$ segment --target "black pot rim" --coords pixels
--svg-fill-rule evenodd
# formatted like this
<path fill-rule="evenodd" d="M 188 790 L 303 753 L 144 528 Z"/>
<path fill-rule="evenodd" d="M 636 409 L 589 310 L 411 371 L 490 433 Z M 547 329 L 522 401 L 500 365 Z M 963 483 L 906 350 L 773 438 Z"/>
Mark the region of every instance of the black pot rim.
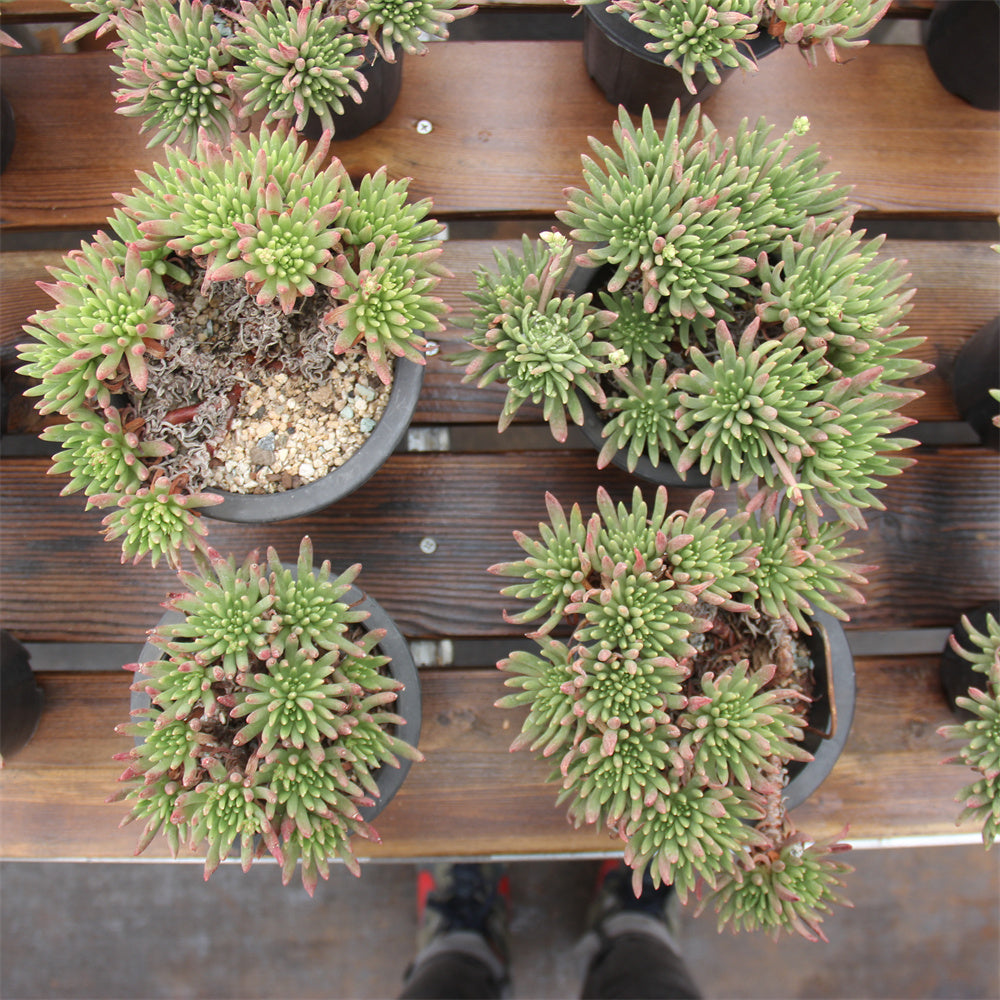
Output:
<path fill-rule="evenodd" d="M 815 678 L 822 692 L 813 699 L 818 710 L 810 716 L 809 723 L 828 726 L 834 717 L 836 721 L 832 734 L 825 738 L 807 731 L 805 745 L 814 758 L 808 762 L 793 762 L 788 766 L 789 778 L 783 793 L 787 809 L 793 809 L 807 800 L 820 786 L 833 769 L 846 744 L 853 721 L 856 699 L 856 676 L 854 662 L 845 631 L 840 621 L 829 613 L 813 607 L 810 612 L 812 635 L 803 637 L 809 646 L 815 668 L 822 658 L 826 665 L 823 678 Z M 833 693 L 835 714 L 831 716 L 827 690 Z M 832 683 L 828 683 L 827 671 L 832 672 Z"/>
<path fill-rule="evenodd" d="M 624 49 L 648 62 L 664 66 L 663 54 L 649 51 L 645 45 L 656 38 L 635 26 L 624 13 L 607 10 L 607 0 L 601 2 L 584 4 L 583 8 L 585 13 L 606 36 Z M 756 38 L 743 43 L 751 50 L 754 58 L 759 59 L 777 50 L 781 44 L 779 40 L 767 34 L 760 34 Z M 719 66 L 720 70 L 728 68 Z"/>
<path fill-rule="evenodd" d="M 394 734 L 414 748 L 418 747 L 422 722 L 422 703 L 418 671 L 408 643 L 389 614 L 374 598 L 352 584 L 343 598 L 356 610 L 369 611 L 369 616 L 361 625 L 368 630 L 384 629 L 387 635 L 377 643 L 384 656 L 391 658 L 388 667 L 390 675 L 403 684 L 392 709 L 406 721 L 397 727 Z M 371 822 L 380 814 L 399 790 L 407 776 L 413 762 L 409 758 L 400 757 L 398 768 L 387 766 L 379 768 L 373 775 L 381 793 L 371 806 L 361 807 L 359 811 L 366 822 Z M 140 653 L 139 664 L 157 661 L 163 657 L 163 651 L 147 640 Z M 149 694 L 143 690 L 131 692 L 130 712 L 150 707 L 151 702 Z M 157 628 L 183 621 L 186 616 L 180 611 L 168 611 L 160 619 Z M 284 564 L 287 569 L 297 572 L 296 565 Z M 135 675 L 136 680 L 143 676 L 140 669 Z"/>
<path fill-rule="evenodd" d="M 330 505 L 353 492 L 367 482 L 391 455 L 408 429 L 416 408 L 424 376 L 424 366 L 404 358 L 397 358 L 390 397 L 382 416 L 366 441 L 345 463 L 318 480 L 293 489 L 277 493 L 240 495 L 208 487 L 205 492 L 223 496 L 223 503 L 201 509 L 206 516 L 225 521 L 244 523 L 260 523 L 284 520 L 307 515 Z"/>
<path fill-rule="evenodd" d="M 629 474 L 653 483 L 676 487 L 707 488 L 711 487 L 710 477 L 703 475 L 695 470 L 689 470 L 684 474 L 679 473 L 666 456 L 661 456 L 659 464 L 654 466 L 646 454 L 640 455 L 633 469 L 629 469 L 627 459 L 628 452 L 624 449 L 620 449 L 612 456 L 611 463 Z M 583 411 L 583 421 L 581 428 L 584 435 L 599 454 L 605 441 L 603 431 L 605 424 L 599 414 L 597 406 L 583 392 L 577 392 Z"/>

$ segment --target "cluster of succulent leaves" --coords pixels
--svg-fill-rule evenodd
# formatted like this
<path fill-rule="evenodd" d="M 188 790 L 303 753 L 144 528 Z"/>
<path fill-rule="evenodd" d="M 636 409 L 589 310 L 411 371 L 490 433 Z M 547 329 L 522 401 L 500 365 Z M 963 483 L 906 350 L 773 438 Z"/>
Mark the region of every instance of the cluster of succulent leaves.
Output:
<path fill-rule="evenodd" d="M 970 767 L 975 773 L 975 780 L 960 791 L 956 799 L 963 805 L 958 822 L 968 819 L 981 826 L 984 845 L 989 848 L 1000 835 L 1000 624 L 992 614 L 987 614 L 983 632 L 976 629 L 966 616 L 961 620 L 967 639 L 963 644 L 953 634 L 949 637 L 952 648 L 971 665 L 973 670 L 984 675 L 980 686 L 970 688 L 967 696 L 956 697 L 956 705 L 969 714 L 965 721 L 943 727 L 938 732 L 950 740 L 962 741 L 957 754 L 945 761 Z"/>
<path fill-rule="evenodd" d="M 149 358 L 162 356 L 173 332 L 170 313 L 200 275 L 202 292 L 219 282 L 241 281 L 261 313 L 291 313 L 322 295 L 317 334 L 335 355 L 363 348 L 381 380 L 389 385 L 396 356 L 423 363 L 424 334 L 439 330 L 446 306 L 433 292 L 444 270 L 438 262 L 440 225 L 428 215 L 430 201 L 408 202 L 406 181 L 390 181 L 384 168 L 354 183 L 329 149 L 328 133 L 311 151 L 288 127 L 263 128 L 222 147 L 203 136 L 192 159 L 178 147 L 167 147 L 152 174 L 139 173 L 140 186 L 120 198 L 124 205 L 109 222 L 111 233 L 102 232 L 50 269 L 54 281 L 39 284 L 57 303 L 31 316 L 24 330 L 35 339 L 20 346 L 21 372 L 38 381 L 26 391 L 43 415 L 58 415 L 66 422 L 44 434 L 60 446 L 51 470 L 71 476 L 64 493 L 83 491 L 90 506 L 115 509 L 104 519 L 109 539 L 123 536 L 123 559 L 160 558 L 177 567 L 182 551 L 203 549 L 205 529 L 195 510 L 221 501 L 217 495 L 188 490 L 182 476 L 165 477 L 157 466 L 174 446 L 152 438 L 125 398 L 140 398 L 149 386 Z"/>
<path fill-rule="evenodd" d="M 386 766 L 399 767 L 399 757 L 420 761 L 420 752 L 393 733 L 404 720 L 392 711 L 401 685 L 385 670 L 389 660 L 377 648 L 385 632 L 363 626 L 369 613 L 352 608 L 350 592 L 360 566 L 334 577 L 328 561 L 314 568 L 311 541 L 303 538 L 295 571 L 283 565 L 272 548 L 263 563 L 252 553 L 241 566 L 211 550 L 199 561 L 198 571 L 179 574 L 185 592 L 171 596 L 165 607 L 180 614 L 155 629 L 150 640 L 163 653 L 158 661 L 130 665 L 136 676 L 132 689 L 150 697 L 117 732 L 136 737 L 136 746 L 115 758 L 128 763 L 113 801 L 125 800 L 132 808 L 125 821 L 143 824 L 137 854 L 159 833 L 166 838 L 175 857 L 182 846 L 204 852 L 206 879 L 237 843 L 244 871 L 256 857 L 269 853 L 282 865 L 282 879 L 287 884 L 300 860 L 302 882 L 311 895 L 319 877 L 328 878 L 328 859 L 340 857 L 355 874 L 360 870 L 351 845 L 351 837 L 378 838 L 359 810 L 378 799 L 377 770 Z"/>
<path fill-rule="evenodd" d="M 567 418 L 581 424 L 581 396 L 594 402 L 604 421 L 600 468 L 620 453 L 631 471 L 641 459 L 672 464 L 682 476 L 694 469 L 716 485 L 758 488 L 760 500 L 781 492 L 803 507 L 813 528 L 828 510 L 854 527 L 864 527 L 863 510 L 882 507 L 875 493 L 914 460 L 901 453 L 916 443 L 896 433 L 914 422 L 898 411 L 921 392 L 906 385 L 928 367 L 908 354 L 919 343 L 902 324 L 912 294 L 898 261 L 880 256 L 881 240 L 855 231 L 847 193 L 821 163 L 815 146 L 795 153 L 794 142 L 809 126 L 802 118 L 778 139 L 764 120 L 725 139 L 698 107 L 683 119 L 677 102 L 660 132 L 647 110 L 638 126 L 621 110 L 611 146 L 591 138 L 592 156 L 583 157 L 583 187 L 567 189 L 568 208 L 556 214 L 583 251 L 576 256 L 600 302 L 578 288 L 550 291 L 548 276 L 565 274 L 570 260 L 565 238 L 549 234 L 517 256 L 498 257 L 498 274 L 480 270 L 472 308 L 471 350 L 458 356 L 471 378 L 508 384 L 501 429 L 522 403 L 543 401 L 555 437 L 565 438 Z M 554 334 L 537 332 L 542 312 L 573 318 Z"/>
<path fill-rule="evenodd" d="M 119 87 L 115 94 L 121 113 L 142 119 L 141 131 L 151 133 L 150 146 L 166 143 L 194 146 L 202 129 L 221 141 L 257 113 L 267 124 L 289 119 L 301 130 L 313 114 L 324 129 L 334 129 L 347 101 L 359 103 L 368 84 L 363 68 L 376 57 L 393 63 L 401 51 L 422 55 L 427 37 L 447 38 L 450 22 L 474 12 L 475 7 L 457 7 L 458 0 L 225 0 L 212 4 L 195 0 L 87 0 L 71 5 L 92 17 L 66 37 L 72 41 L 93 30 L 99 35 L 112 28 L 118 39 L 110 44 L 120 60 L 114 67 Z"/>
<path fill-rule="evenodd" d="M 797 643 L 798 632 L 809 632 L 808 602 L 847 617 L 837 605 L 863 599 L 853 586 L 866 582 L 850 559 L 859 552 L 842 543 L 843 525 L 819 542 L 778 509 L 759 519 L 746 510 L 732 515 L 710 508 L 713 492 L 702 493 L 687 510 L 669 511 L 664 486 L 648 504 L 636 487 L 629 506 L 598 490 L 596 511 L 586 518 L 576 504 L 567 512 L 554 496 L 546 495 L 548 521 L 539 525 L 538 537 L 514 533 L 525 557 L 490 567 L 507 580 L 501 594 L 529 604 L 528 609 L 506 616 L 511 623 L 530 626 L 536 649 L 515 651 L 498 664 L 511 691 L 497 706 L 528 710 L 512 749 L 528 749 L 559 762 L 551 776 L 574 824 L 597 824 L 621 838 L 638 887 L 647 869 L 655 882 L 672 883 L 681 898 L 713 894 L 721 922 L 748 929 L 795 930 L 810 938 L 821 937 L 820 921 L 839 896 L 842 845 L 810 844 L 792 827 L 781 799 L 789 762 L 811 759 L 801 745 L 808 695 L 796 673 L 806 653 Z M 565 641 L 552 635 L 561 627 L 571 632 Z"/>
<path fill-rule="evenodd" d="M 777 40 L 782 45 L 795 44 L 811 64 L 817 63 L 817 49 L 822 49 L 832 62 L 840 62 L 844 54 L 868 44 L 864 37 L 887 12 L 892 0 L 609 0 L 567 0 L 575 4 L 605 4 L 609 12 L 620 14 L 652 38 L 645 48 L 662 56 L 665 65 L 679 71 L 690 93 L 698 92 L 694 76 L 701 71 L 711 84 L 721 83 L 721 70 L 741 69 L 753 72 L 757 67 L 749 41 L 763 36 Z"/>

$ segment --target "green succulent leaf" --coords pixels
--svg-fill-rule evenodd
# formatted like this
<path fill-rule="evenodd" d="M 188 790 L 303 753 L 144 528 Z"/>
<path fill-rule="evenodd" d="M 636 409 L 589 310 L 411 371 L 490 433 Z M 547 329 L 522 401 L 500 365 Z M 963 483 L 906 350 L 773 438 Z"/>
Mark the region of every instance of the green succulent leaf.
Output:
<path fill-rule="evenodd" d="M 347 99 L 359 104 L 368 82 L 360 72 L 364 59 L 362 37 L 347 30 L 347 18 L 329 14 L 325 3 L 306 0 L 301 4 L 271 3 L 263 10 L 244 0 L 234 16 L 233 35 L 226 41 L 226 51 L 236 62 L 227 82 L 241 95 L 245 113 L 264 112 L 264 122 L 291 118 L 296 130 L 302 131 L 311 114 L 318 118 L 323 129 L 335 130 L 336 116 L 343 115 Z"/>
<path fill-rule="evenodd" d="M 698 93 L 692 77 L 701 70 L 711 84 L 721 83 L 719 66 L 752 70 L 757 66 L 739 43 L 757 34 L 757 21 L 753 16 L 755 4 L 752 0 L 715 0 L 714 4 L 701 0 L 683 0 L 677 3 L 662 3 L 657 0 L 640 0 L 636 3 L 616 4 L 622 9 L 635 9 L 629 20 L 656 40 L 646 46 L 651 52 L 664 52 L 664 64 L 680 71 L 688 91 Z"/>
<path fill-rule="evenodd" d="M 275 549 L 268 549 L 268 565 L 278 628 L 271 645 L 282 650 L 293 638 L 301 651 L 313 657 L 338 649 L 354 656 L 360 656 L 363 650 L 347 636 L 349 627 L 368 618 L 368 612 L 354 610 L 344 600 L 361 569 L 360 564 L 354 564 L 334 579 L 329 561 L 324 561 L 318 570 L 314 568 L 312 543 L 307 535 L 301 542 L 295 571 L 283 565 Z"/>
<path fill-rule="evenodd" d="M 136 432 L 139 428 L 125 419 L 121 411 L 110 407 L 101 416 L 88 410 L 76 412 L 70 415 L 68 423 L 47 427 L 40 436 L 42 440 L 59 444 L 60 448 L 53 460 L 49 474 L 68 474 L 69 482 L 60 493 L 65 495 L 81 490 L 88 496 L 112 492 L 126 492 L 138 488 L 148 479 L 149 471 L 145 462 L 169 454 L 173 448 L 164 442 L 141 440 Z"/>
<path fill-rule="evenodd" d="M 214 505 L 223 500 L 216 494 L 180 494 L 166 477 L 160 476 L 147 485 L 123 494 L 113 493 L 97 494 L 91 497 L 93 505 L 104 508 L 114 504 L 115 508 L 103 520 L 105 538 L 112 540 L 122 537 L 122 563 L 130 560 L 137 565 L 147 553 L 154 568 L 162 558 L 175 569 L 180 569 L 180 556 L 183 551 L 203 551 L 205 547 L 203 539 L 208 531 L 194 512 L 197 508 Z"/>
<path fill-rule="evenodd" d="M 538 526 L 540 539 L 536 540 L 519 531 L 514 533 L 515 540 L 527 554 L 527 558 L 493 565 L 488 571 L 500 576 L 522 578 L 524 582 L 506 586 L 500 591 L 504 596 L 535 602 L 531 608 L 512 616 L 505 613 L 507 620 L 514 624 L 524 624 L 548 616 L 534 634 L 539 636 L 547 634 L 558 623 L 568 604 L 582 596 L 585 580 L 590 571 L 591 563 L 584 553 L 587 531 L 578 505 L 573 505 L 568 516 L 553 494 L 546 493 L 545 500 L 550 523 L 541 522 Z"/>
<path fill-rule="evenodd" d="M 518 736 L 510 747 L 512 751 L 525 747 L 546 757 L 576 742 L 583 731 L 575 695 L 576 687 L 571 653 L 565 644 L 549 638 L 540 638 L 538 654 L 519 649 L 498 663 L 498 668 L 508 673 L 503 684 L 516 691 L 496 701 L 497 708 L 514 708 L 527 705 L 528 711 Z"/>
<path fill-rule="evenodd" d="M 246 675 L 245 690 L 238 693 L 231 717 L 246 721 L 234 740 L 235 745 L 243 745 L 258 736 L 260 740 L 260 753 L 267 754 L 281 741 L 290 743 L 292 747 L 322 754 L 322 739 L 336 740 L 343 728 L 352 726 L 352 720 L 345 718 L 351 699 L 356 693 L 355 686 L 344 680 L 330 679 L 340 654 L 335 650 L 315 659 L 301 649 L 293 636 L 285 645 L 281 659 L 268 661 L 267 670 Z"/>
<path fill-rule="evenodd" d="M 747 821 L 759 817 L 759 808 L 743 789 L 702 787 L 696 783 L 681 785 L 674 783 L 669 793 L 658 798 L 654 809 L 624 825 L 626 841 L 625 860 L 633 869 L 633 882 L 638 896 L 644 872 L 648 869 L 654 885 L 671 884 L 683 903 L 701 880 L 711 887 L 716 885 L 726 859 L 763 840 Z"/>
<path fill-rule="evenodd" d="M 799 838 L 793 838 L 776 850 L 755 852 L 746 870 L 738 870 L 723 877 L 713 893 L 707 896 L 701 906 L 715 905 L 720 930 L 728 926 L 735 930 L 764 930 L 777 940 L 783 930 L 796 932 L 811 941 L 826 940 L 820 925 L 824 915 L 830 912 L 832 904 L 849 905 L 840 894 L 841 875 L 854 870 L 837 855 L 848 848 L 846 844 L 827 842 L 805 843 Z"/>
<path fill-rule="evenodd" d="M 234 557 L 225 558 L 210 550 L 206 566 L 200 575 L 181 570 L 179 576 L 187 591 L 171 600 L 167 606 L 184 614 L 182 622 L 163 625 L 160 634 L 171 654 L 204 666 L 216 663 L 223 677 L 232 679 L 238 673 L 249 669 L 251 658 L 265 657 L 269 651 L 278 623 L 269 613 L 275 601 L 270 589 L 256 571 L 252 556 L 238 569 Z"/>
<path fill-rule="evenodd" d="M 689 760 L 695 774 L 713 787 L 721 787 L 734 782 L 748 790 L 766 791 L 769 787 L 782 786 L 782 765 L 790 760 L 807 761 L 812 757 L 799 746 L 804 734 L 805 719 L 794 703 L 800 699 L 794 692 L 767 687 L 777 670 L 772 663 L 751 672 L 748 660 L 743 660 L 732 669 L 715 677 L 710 671 L 701 677 L 701 693 L 690 699 L 678 723 L 683 733 L 678 745 L 681 755 Z"/>
<path fill-rule="evenodd" d="M 557 801 L 570 800 L 568 815 L 577 827 L 587 823 L 614 828 L 623 821 L 637 822 L 654 803 L 671 794 L 671 785 L 666 775 L 672 748 L 665 739 L 676 732 L 670 726 L 635 730 L 616 725 L 584 738 L 567 752 L 560 765 L 563 789 Z"/>
<path fill-rule="evenodd" d="M 404 52 L 420 55 L 427 52 L 426 41 L 432 39 L 443 40 L 448 38 L 450 24 L 455 20 L 470 15 L 476 11 L 476 6 L 459 7 L 460 0 L 357 0 L 349 15 L 350 19 L 368 33 L 368 37 L 389 61 L 395 61 L 397 44 Z"/>
<path fill-rule="evenodd" d="M 120 6 L 110 18 L 119 40 L 112 45 L 122 61 L 114 67 L 120 88 L 115 94 L 120 113 L 144 118 L 139 131 L 154 132 L 148 145 L 181 144 L 193 149 L 201 131 L 220 138 L 232 130 L 236 121 L 224 83 L 224 72 L 227 62 L 222 33 L 216 21 L 214 7 L 197 0 L 143 0 L 141 6 Z"/>

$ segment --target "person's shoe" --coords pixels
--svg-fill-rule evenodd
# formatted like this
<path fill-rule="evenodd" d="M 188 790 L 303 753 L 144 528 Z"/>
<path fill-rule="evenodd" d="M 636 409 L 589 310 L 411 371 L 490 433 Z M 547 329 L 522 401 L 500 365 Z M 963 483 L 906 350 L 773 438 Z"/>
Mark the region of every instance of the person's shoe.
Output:
<path fill-rule="evenodd" d="M 446 934 L 463 931 L 479 934 L 506 967 L 509 957 L 508 910 L 509 906 L 509 885 L 505 866 L 500 864 L 450 863 L 418 868 L 417 897 L 418 916 L 417 945 L 422 952 L 434 939 Z"/>
<path fill-rule="evenodd" d="M 619 859 L 610 859 L 602 863 L 598 875 L 594 900 L 589 914 L 588 925 L 592 930 L 599 930 L 608 920 L 621 914 L 630 914 L 649 917 L 661 923 L 675 940 L 679 923 L 679 902 L 672 886 L 663 883 L 657 888 L 654 884 L 648 870 L 644 873 L 640 896 L 636 896 L 632 885 L 633 871 Z"/>

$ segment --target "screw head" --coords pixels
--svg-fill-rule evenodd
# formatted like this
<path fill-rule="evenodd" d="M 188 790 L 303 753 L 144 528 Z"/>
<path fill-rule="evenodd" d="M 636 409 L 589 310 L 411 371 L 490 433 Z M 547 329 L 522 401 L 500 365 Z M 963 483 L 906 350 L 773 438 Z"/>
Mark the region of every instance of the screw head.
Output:
<path fill-rule="evenodd" d="M 430 536 L 422 538 L 419 545 L 421 551 L 426 554 L 431 554 L 435 552 L 437 547 L 437 542 Z"/>
<path fill-rule="evenodd" d="M 416 124 L 416 129 L 419 134 L 429 134 L 433 129 L 433 125 L 428 119 L 421 119 Z"/>

